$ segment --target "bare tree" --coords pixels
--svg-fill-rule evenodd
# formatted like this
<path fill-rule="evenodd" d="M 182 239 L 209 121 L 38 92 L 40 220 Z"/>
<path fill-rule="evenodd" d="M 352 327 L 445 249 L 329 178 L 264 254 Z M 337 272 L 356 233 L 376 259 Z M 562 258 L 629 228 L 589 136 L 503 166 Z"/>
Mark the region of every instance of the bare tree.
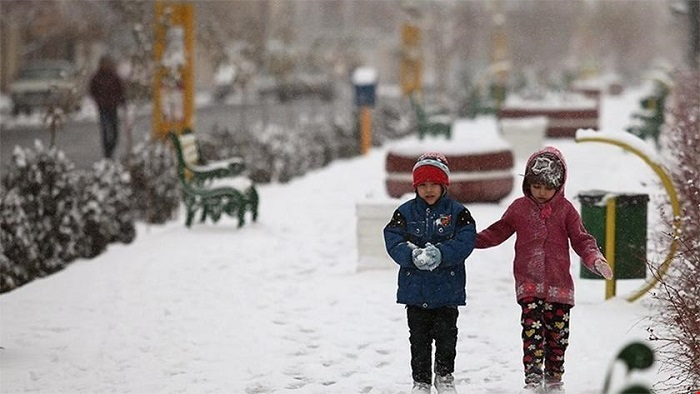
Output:
<path fill-rule="evenodd" d="M 700 274 L 700 176 L 700 136 L 697 132 L 700 128 L 700 74 L 696 71 L 683 73 L 676 78 L 676 85 L 669 108 L 671 121 L 665 130 L 666 144 L 674 159 L 672 172 L 675 186 L 681 203 L 681 216 L 673 219 L 679 221 L 681 230 L 677 235 L 673 232 L 669 232 L 678 244 L 678 253 L 674 256 L 668 272 L 660 281 L 659 289 L 655 291 L 656 313 L 651 317 L 652 325 L 649 329 L 650 339 L 659 342 L 657 350 L 664 370 L 668 372 L 671 378 L 657 385 L 663 392 L 683 394 L 696 391 L 700 384 L 700 283 L 697 279 Z"/>

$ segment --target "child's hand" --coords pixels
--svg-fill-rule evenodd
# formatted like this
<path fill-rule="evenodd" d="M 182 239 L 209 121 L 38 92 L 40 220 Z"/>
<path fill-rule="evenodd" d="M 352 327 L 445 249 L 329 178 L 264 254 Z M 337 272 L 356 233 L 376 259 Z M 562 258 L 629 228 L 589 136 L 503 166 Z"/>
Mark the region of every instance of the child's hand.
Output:
<path fill-rule="evenodd" d="M 595 260 L 594 265 L 595 270 L 603 277 L 607 280 L 611 280 L 613 277 L 613 273 L 611 268 L 607 262 L 603 259 L 600 259 L 600 258 Z"/>
<path fill-rule="evenodd" d="M 441 253 L 439 249 L 433 245 L 429 243 L 427 243 L 425 248 L 417 248 L 412 250 L 412 257 L 414 265 L 419 269 L 424 270 L 428 270 L 433 271 L 441 262 Z"/>
<path fill-rule="evenodd" d="M 440 265 L 441 261 L 441 251 L 435 246 L 427 242 L 425 249 L 425 253 L 427 256 L 429 261 L 428 264 L 430 270 L 432 271 Z"/>
<path fill-rule="evenodd" d="M 421 255 L 424 251 L 424 249 L 420 248 L 413 248 L 412 251 L 412 258 L 415 264 L 418 259 L 419 259 Z"/>
<path fill-rule="evenodd" d="M 429 270 L 429 260 L 428 256 L 425 252 L 425 249 L 421 248 L 417 248 L 412 250 L 412 259 L 414 264 L 418 269 L 425 270 Z"/>

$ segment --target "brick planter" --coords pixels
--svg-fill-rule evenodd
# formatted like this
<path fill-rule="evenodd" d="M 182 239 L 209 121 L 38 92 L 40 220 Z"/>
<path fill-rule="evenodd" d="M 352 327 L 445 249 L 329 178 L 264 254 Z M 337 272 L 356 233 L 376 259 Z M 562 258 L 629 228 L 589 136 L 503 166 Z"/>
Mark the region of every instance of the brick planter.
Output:
<path fill-rule="evenodd" d="M 499 118 L 504 119 L 512 119 L 525 118 L 537 116 L 546 116 L 548 120 L 548 124 L 546 132 L 546 137 L 551 138 L 575 138 L 576 131 L 579 129 L 599 129 L 599 110 L 598 101 L 594 99 L 586 98 L 567 101 L 563 100 L 559 102 L 555 101 L 527 101 L 515 102 L 507 101 L 499 111 Z"/>
<path fill-rule="evenodd" d="M 446 155 L 451 170 L 449 191 L 453 198 L 464 203 L 479 202 L 497 202 L 509 195 L 513 187 L 513 176 L 511 170 L 513 166 L 513 153 L 507 150 L 478 154 Z M 406 194 L 413 193 L 414 189 L 412 185 L 412 168 L 416 160 L 414 156 L 407 157 L 389 151 L 386 158 L 386 170 L 387 174 L 386 183 L 387 192 L 391 197 L 398 198 Z"/>
<path fill-rule="evenodd" d="M 453 126 L 453 140 L 426 138 L 422 143 L 411 146 L 400 146 L 388 148 L 385 162 L 387 194 L 394 198 L 400 198 L 405 195 L 414 193 L 412 182 L 412 168 L 420 154 L 430 151 L 442 152 L 449 162 L 450 172 L 450 196 L 463 203 L 484 202 L 498 202 L 511 193 L 514 183 L 513 169 L 514 163 L 514 155 L 508 143 L 499 136 L 495 119 L 481 122 L 457 121 Z"/>

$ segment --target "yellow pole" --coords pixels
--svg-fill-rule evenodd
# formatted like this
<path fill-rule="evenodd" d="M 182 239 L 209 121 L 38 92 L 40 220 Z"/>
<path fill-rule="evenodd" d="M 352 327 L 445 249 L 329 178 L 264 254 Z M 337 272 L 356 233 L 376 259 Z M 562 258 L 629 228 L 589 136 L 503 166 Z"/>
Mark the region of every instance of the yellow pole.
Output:
<path fill-rule="evenodd" d="M 170 130 L 181 133 L 186 129 L 193 130 L 194 96 L 194 70 L 193 66 L 194 56 L 194 6 L 186 2 L 170 2 L 156 1 L 155 6 L 154 49 L 153 49 L 155 68 L 152 89 L 153 100 L 152 133 L 154 138 L 164 139 Z M 162 63 L 164 57 L 168 55 L 178 57 L 182 55 L 182 63 L 167 69 Z M 182 104 L 165 104 L 171 101 L 178 101 Z M 163 91 L 167 84 L 167 92 Z M 169 32 L 174 33 L 169 38 Z M 181 31 L 181 35 L 174 34 Z"/>
<path fill-rule="evenodd" d="M 194 131 L 193 119 L 194 107 L 194 47 L 195 37 L 194 14 L 194 5 L 187 3 L 183 3 L 180 10 L 181 14 L 180 22 L 183 26 L 185 35 L 185 53 L 186 61 L 181 71 L 183 79 L 183 118 L 180 127 L 180 131 L 187 129 Z"/>
<path fill-rule="evenodd" d="M 576 142 L 600 142 L 615 145 L 635 154 L 639 157 L 648 165 L 649 165 L 661 180 L 669 196 L 673 215 L 673 232 L 667 256 L 663 263 L 659 266 L 658 273 L 653 275 L 651 279 L 644 284 L 640 289 L 627 298 L 628 301 L 634 302 L 651 289 L 659 282 L 668 269 L 677 251 L 677 236 L 681 233 L 680 210 L 680 205 L 675 188 L 671 179 L 661 166 L 653 161 L 639 150 L 624 142 L 602 136 L 580 136 L 576 135 Z"/>
<path fill-rule="evenodd" d="M 406 23 L 401 26 L 401 59 L 399 65 L 399 81 L 402 91 L 405 96 L 409 96 L 414 93 L 420 93 L 422 90 L 422 80 L 423 62 L 421 50 L 421 31 L 419 27 L 412 24 Z"/>
<path fill-rule="evenodd" d="M 361 136 L 360 146 L 361 154 L 366 154 L 369 152 L 371 145 L 371 107 L 364 105 L 360 107 L 360 138 Z"/>
<path fill-rule="evenodd" d="M 613 272 L 613 278 L 606 281 L 605 300 L 610 299 L 616 295 L 615 257 L 616 251 L 615 247 L 616 237 L 616 198 L 608 198 L 606 206 L 605 244 L 606 258 Z"/>
<path fill-rule="evenodd" d="M 152 80 L 152 99 L 153 103 L 152 116 L 152 138 L 157 139 L 162 137 L 160 131 L 162 127 L 162 93 L 161 89 L 164 72 L 159 65 L 164 51 L 165 35 L 165 26 L 161 19 L 163 17 L 165 9 L 162 1 L 156 1 L 154 8 L 154 17 L 156 21 L 154 25 L 153 59 L 155 64 L 154 73 Z"/>

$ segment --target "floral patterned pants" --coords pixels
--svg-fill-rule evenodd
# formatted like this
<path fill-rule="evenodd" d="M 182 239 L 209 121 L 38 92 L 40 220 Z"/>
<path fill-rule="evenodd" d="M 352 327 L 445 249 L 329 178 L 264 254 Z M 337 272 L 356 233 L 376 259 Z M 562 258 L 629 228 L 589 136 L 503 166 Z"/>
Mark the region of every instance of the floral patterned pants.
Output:
<path fill-rule="evenodd" d="M 521 318 L 523 349 L 523 361 L 525 376 L 525 383 L 539 383 L 544 379 L 548 382 L 559 382 L 564 372 L 564 355 L 569 341 L 569 313 L 572 306 L 567 304 L 551 303 L 539 298 L 526 298 L 518 301 L 522 310 Z"/>

